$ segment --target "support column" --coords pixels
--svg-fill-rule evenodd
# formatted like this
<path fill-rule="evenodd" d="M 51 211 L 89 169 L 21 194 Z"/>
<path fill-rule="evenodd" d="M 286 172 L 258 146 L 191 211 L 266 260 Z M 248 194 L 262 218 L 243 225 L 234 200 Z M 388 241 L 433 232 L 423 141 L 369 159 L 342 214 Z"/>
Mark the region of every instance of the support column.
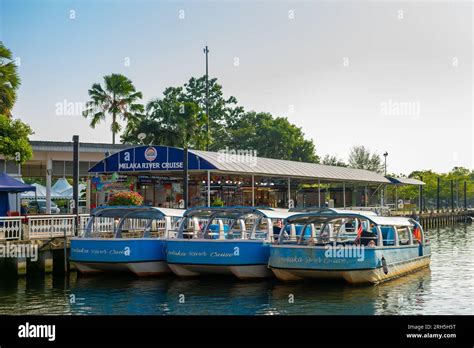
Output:
<path fill-rule="evenodd" d="M 211 197 L 210 189 L 211 175 L 209 169 L 207 172 L 207 206 L 210 207 L 211 205 L 210 201 Z"/>
<path fill-rule="evenodd" d="M 254 190 L 255 182 L 255 178 L 253 174 L 252 176 L 252 206 L 255 206 L 255 194 Z"/>
<path fill-rule="evenodd" d="M 52 160 L 48 152 L 47 156 L 46 177 L 46 214 L 51 214 L 51 194 L 52 174 Z"/>
<path fill-rule="evenodd" d="M 289 177 L 287 182 L 288 190 L 288 199 L 287 197 L 288 208 L 292 208 L 290 207 L 291 193 L 291 180 Z"/>
<path fill-rule="evenodd" d="M 451 212 L 455 211 L 454 210 L 454 182 L 451 178 Z"/>
<path fill-rule="evenodd" d="M 368 185 L 365 186 L 365 192 L 364 190 L 365 196 L 365 205 L 367 208 L 368 204 Z"/>
<path fill-rule="evenodd" d="M 423 206 L 422 208 L 423 202 L 423 185 L 419 185 L 419 209 L 420 215 L 423 211 Z M 423 181 L 423 177 L 420 177 L 420 181 Z"/>
<path fill-rule="evenodd" d="M 440 209 L 440 177 L 438 177 L 437 180 L 437 201 L 436 205 L 437 213 L 439 213 Z"/>
<path fill-rule="evenodd" d="M 318 205 L 320 209 L 321 207 L 321 200 L 320 193 L 321 195 L 320 184 L 320 179 L 318 179 Z"/>
<path fill-rule="evenodd" d="M 467 210 L 467 183 L 468 182 L 464 181 L 464 209 Z"/>
<path fill-rule="evenodd" d="M 343 206 L 345 209 L 346 205 L 346 192 L 345 181 L 343 181 Z"/>
<path fill-rule="evenodd" d="M 395 185 L 395 211 L 398 211 L 398 185 Z"/>

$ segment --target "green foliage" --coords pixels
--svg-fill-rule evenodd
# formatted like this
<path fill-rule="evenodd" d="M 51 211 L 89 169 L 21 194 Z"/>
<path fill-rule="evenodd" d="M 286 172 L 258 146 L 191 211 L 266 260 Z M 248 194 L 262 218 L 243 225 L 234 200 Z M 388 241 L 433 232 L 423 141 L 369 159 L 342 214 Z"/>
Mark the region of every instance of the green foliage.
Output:
<path fill-rule="evenodd" d="M 29 140 L 29 136 L 33 134 L 33 132 L 29 125 L 25 124 L 18 119 L 14 119 L 0 114 L 0 153 L 8 160 L 14 160 L 18 163 L 23 163 L 32 157 L 32 149 Z"/>
<path fill-rule="evenodd" d="M 244 112 L 243 107 L 238 106 L 235 97 L 224 98 L 222 88 L 215 79 L 209 79 L 210 150 L 217 151 L 225 148 L 249 150 L 256 150 L 258 156 L 299 161 L 318 162 L 314 144 L 311 140 L 306 140 L 301 129 L 282 117 L 275 118 L 267 113 Z M 135 144 L 142 142 L 138 139 L 138 134 L 142 133 L 146 134 L 144 144 L 155 144 L 184 147 L 188 146 L 195 149 L 205 149 L 207 142 L 206 126 L 207 120 L 205 98 L 205 77 L 192 78 L 182 87 L 167 87 L 162 98 L 151 100 L 147 105 L 145 114 L 137 118 L 137 122 L 128 124 L 122 137 L 123 142 Z"/>
<path fill-rule="evenodd" d="M 380 173 L 383 173 L 384 169 L 383 164 L 382 166 L 380 155 L 376 153 L 371 153 L 369 149 L 363 146 L 352 146 L 349 156 L 348 163 L 350 168 L 364 169 Z"/>
<path fill-rule="evenodd" d="M 4 46 L 3 42 L 0 41 L 0 114 L 2 114 L 11 117 L 11 110 L 16 100 L 16 92 L 19 87 L 21 82 L 19 76 L 17 72 L 17 66 L 15 65 L 11 51 Z"/>
<path fill-rule="evenodd" d="M 325 165 L 336 166 L 343 167 L 347 167 L 348 165 L 341 159 L 337 158 L 337 156 L 326 154 L 321 163 Z"/>
<path fill-rule="evenodd" d="M 217 197 L 211 202 L 211 206 L 214 207 L 220 207 L 224 206 L 224 201 L 219 197 Z"/>
<path fill-rule="evenodd" d="M 112 140 L 115 145 L 115 134 L 121 131 L 122 127 L 116 118 L 120 118 L 126 121 L 128 125 L 133 128 L 138 122 L 140 113 L 144 111 L 143 105 L 136 102 L 142 98 L 142 92 L 137 92 L 131 81 L 123 75 L 119 74 L 104 75 L 104 87 L 98 83 L 94 83 L 88 92 L 91 99 L 86 105 L 86 109 L 83 113 L 83 117 L 92 119 L 90 125 L 93 129 L 100 122 L 105 120 L 107 114 L 112 116 L 111 130 L 113 135 Z"/>
<path fill-rule="evenodd" d="M 122 191 L 114 194 L 110 197 L 108 201 L 108 205 L 113 206 L 119 206 L 123 205 L 130 206 L 134 206 L 141 205 L 143 202 L 143 198 L 138 192 L 130 191 Z"/>
<path fill-rule="evenodd" d="M 315 152 L 315 147 L 313 141 L 304 139 L 304 134 L 300 128 L 292 124 L 285 118 L 281 117 L 273 118 L 271 114 L 265 113 L 248 112 L 243 115 L 231 126 L 227 130 L 229 137 L 224 137 L 212 147 L 222 148 L 226 146 L 235 149 L 247 149 L 256 150 L 258 156 L 280 159 L 309 162 L 318 162 L 319 159 Z"/>
<path fill-rule="evenodd" d="M 441 207 L 451 207 L 451 180 L 453 180 L 454 198 L 456 204 L 456 198 L 459 197 L 459 205 L 463 207 L 464 201 L 464 182 L 467 182 L 467 190 L 468 204 L 472 204 L 474 193 L 474 170 L 470 170 L 462 167 L 456 167 L 447 173 L 437 173 L 430 170 L 413 171 L 408 177 L 422 180 L 425 184 L 423 187 L 423 195 L 426 207 L 431 208 L 436 207 L 437 193 L 437 181 L 440 177 L 440 203 Z M 398 187 L 397 191 L 398 197 L 405 200 L 409 199 L 417 203 L 419 196 L 419 186 L 407 185 Z M 391 186 L 387 188 L 389 196 L 393 197 L 395 193 L 395 188 Z"/>

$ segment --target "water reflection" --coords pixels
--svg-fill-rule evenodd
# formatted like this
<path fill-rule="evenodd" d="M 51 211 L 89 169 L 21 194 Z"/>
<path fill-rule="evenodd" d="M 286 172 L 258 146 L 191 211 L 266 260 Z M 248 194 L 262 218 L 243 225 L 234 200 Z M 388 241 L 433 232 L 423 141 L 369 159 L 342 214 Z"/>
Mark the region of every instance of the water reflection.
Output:
<path fill-rule="evenodd" d="M 432 258 L 431 267 L 398 279 L 377 285 L 363 286 L 354 286 L 343 283 L 314 282 L 299 282 L 285 283 L 274 280 L 244 282 L 229 278 L 180 279 L 172 276 L 163 278 L 138 278 L 131 276 L 79 276 L 73 273 L 67 278 L 50 276 L 35 278 L 5 279 L 0 284 L 0 314 L 105 314 L 182 315 L 237 315 L 314 314 L 319 315 L 334 314 L 345 315 L 360 314 L 364 315 L 425 314 L 472 314 L 474 310 L 472 297 L 474 286 L 473 278 L 474 260 L 472 254 L 474 247 L 474 226 L 459 226 L 427 232 L 432 244 Z"/>

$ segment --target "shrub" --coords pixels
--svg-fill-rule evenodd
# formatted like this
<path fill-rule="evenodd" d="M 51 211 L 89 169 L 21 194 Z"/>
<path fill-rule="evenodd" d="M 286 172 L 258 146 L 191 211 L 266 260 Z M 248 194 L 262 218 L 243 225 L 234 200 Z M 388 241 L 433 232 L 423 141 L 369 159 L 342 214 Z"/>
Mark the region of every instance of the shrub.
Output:
<path fill-rule="evenodd" d="M 109 198 L 108 203 L 111 206 L 127 205 L 131 205 L 135 206 L 138 205 L 142 205 L 143 201 L 143 197 L 138 193 L 133 191 L 122 191 L 114 194 Z"/>

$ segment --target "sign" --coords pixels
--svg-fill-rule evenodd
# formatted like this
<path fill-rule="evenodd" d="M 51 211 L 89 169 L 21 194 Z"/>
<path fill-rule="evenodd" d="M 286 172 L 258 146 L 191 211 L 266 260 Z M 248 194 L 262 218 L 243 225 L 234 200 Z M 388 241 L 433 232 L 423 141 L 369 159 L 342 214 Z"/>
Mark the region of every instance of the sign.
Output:
<path fill-rule="evenodd" d="M 183 149 L 164 146 L 139 146 L 132 148 L 126 149 L 112 155 L 97 163 L 89 169 L 89 173 L 105 173 L 116 172 L 120 173 L 141 172 L 155 173 L 170 171 L 183 171 L 183 157 L 184 153 Z M 204 159 L 193 153 L 191 149 L 188 153 L 188 170 L 212 170 L 217 168 Z"/>

